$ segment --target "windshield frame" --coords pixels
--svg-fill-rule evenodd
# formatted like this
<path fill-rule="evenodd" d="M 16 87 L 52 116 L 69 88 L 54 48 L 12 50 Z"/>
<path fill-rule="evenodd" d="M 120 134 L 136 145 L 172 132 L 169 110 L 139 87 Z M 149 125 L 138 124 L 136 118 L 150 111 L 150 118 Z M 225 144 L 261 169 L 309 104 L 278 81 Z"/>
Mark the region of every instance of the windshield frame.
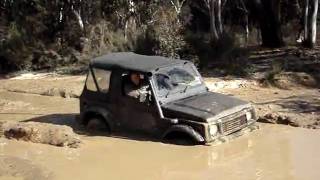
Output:
<path fill-rule="evenodd" d="M 159 68 L 157 71 L 153 72 L 153 74 L 151 78 L 152 81 L 155 94 L 159 100 L 162 104 L 165 103 L 171 102 L 176 100 L 186 98 L 200 93 L 207 92 L 207 88 L 205 84 L 201 75 L 195 66 L 192 62 L 187 62 L 179 64 L 178 64 L 173 67 L 172 66 Z M 179 91 L 165 95 L 161 93 L 160 94 L 159 87 L 157 81 L 156 76 L 158 73 L 156 72 L 161 72 L 161 70 L 166 70 L 172 69 L 175 67 L 182 67 L 187 65 L 189 65 L 190 70 L 192 70 L 194 74 L 191 75 L 198 77 L 200 82 L 199 84 L 192 86 L 185 86 L 188 88 L 185 92 Z"/>

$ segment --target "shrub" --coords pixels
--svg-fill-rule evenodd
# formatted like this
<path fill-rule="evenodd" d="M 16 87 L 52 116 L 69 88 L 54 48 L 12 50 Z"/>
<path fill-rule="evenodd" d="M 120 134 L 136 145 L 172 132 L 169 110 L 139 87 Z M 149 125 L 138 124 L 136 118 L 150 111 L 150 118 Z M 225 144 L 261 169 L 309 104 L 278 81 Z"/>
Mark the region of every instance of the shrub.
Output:
<path fill-rule="evenodd" d="M 135 52 L 148 55 L 156 55 L 174 58 L 179 58 L 183 57 L 183 52 L 186 46 L 186 43 L 184 39 L 183 33 L 183 27 L 181 23 L 179 23 L 178 18 L 174 10 L 170 8 L 160 7 L 155 15 L 154 20 L 151 24 L 147 25 L 146 30 L 142 29 L 142 33 L 140 35 L 137 39 L 135 46 Z"/>
<path fill-rule="evenodd" d="M 114 30 L 114 29 L 110 23 L 106 21 L 102 21 L 94 25 L 92 25 L 89 29 L 89 33 L 85 43 L 85 46 L 83 50 L 85 54 L 86 53 L 90 55 L 95 56 L 101 55 L 110 52 L 112 52 L 127 51 L 132 49 L 130 44 L 124 35 L 124 31 L 120 30 Z"/>
<path fill-rule="evenodd" d="M 277 78 L 276 80 L 277 75 L 281 74 L 284 70 L 284 65 L 282 61 L 280 60 L 273 60 L 271 66 L 271 70 L 267 72 L 266 73 L 264 77 L 261 81 L 260 83 L 263 85 L 268 86 L 277 86 L 276 84 Z"/>
<path fill-rule="evenodd" d="M 3 57 L 2 60 L 3 61 L 1 64 L 5 65 L 10 68 L 15 69 L 20 69 L 24 68 L 28 66 L 30 62 L 31 61 L 27 62 L 25 60 L 30 54 L 30 50 L 25 46 L 22 33 L 17 26 L 16 23 L 11 23 L 9 26 L 7 34 L 4 40 L 1 41 L 0 48 L 0 56 Z"/>
<path fill-rule="evenodd" d="M 220 39 L 216 42 L 211 42 L 210 39 L 209 34 L 195 34 L 189 33 L 186 37 L 187 42 L 190 44 L 196 53 L 199 59 L 199 64 L 201 69 L 206 68 L 213 68 L 217 69 L 218 68 L 222 70 L 228 74 L 240 76 L 246 76 L 250 74 L 252 70 L 252 67 L 248 61 L 249 51 L 245 48 L 241 48 L 236 45 L 233 37 L 227 34 L 223 34 Z"/>

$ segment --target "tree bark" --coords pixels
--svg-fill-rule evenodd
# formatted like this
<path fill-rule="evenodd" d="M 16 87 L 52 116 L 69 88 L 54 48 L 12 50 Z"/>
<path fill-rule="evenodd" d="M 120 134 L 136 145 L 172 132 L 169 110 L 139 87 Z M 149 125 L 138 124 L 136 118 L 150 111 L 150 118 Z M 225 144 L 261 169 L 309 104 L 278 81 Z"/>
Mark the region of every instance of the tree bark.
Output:
<path fill-rule="evenodd" d="M 124 24 L 124 37 L 127 41 L 128 38 L 128 33 L 134 30 L 135 30 L 136 26 L 136 21 L 135 17 L 136 9 L 136 5 L 134 1 L 133 0 L 129 0 L 128 3 L 128 8 L 129 14 L 127 15 L 126 16 L 124 20 L 125 21 Z"/>
<path fill-rule="evenodd" d="M 306 47 L 312 48 L 315 46 L 316 42 L 317 34 L 316 32 L 317 22 L 318 4 L 318 0 L 306 0 L 305 15 L 305 41 L 304 43 Z"/>
<path fill-rule="evenodd" d="M 273 14 L 271 21 L 272 29 L 274 29 L 275 37 L 276 37 L 275 39 L 276 45 L 280 46 L 284 46 L 284 42 L 282 37 L 281 20 L 281 0 L 267 0 L 271 2 L 271 10 L 270 10 Z"/>
<path fill-rule="evenodd" d="M 256 9 L 259 15 L 259 21 L 262 40 L 262 45 L 268 47 L 273 48 L 280 47 L 284 46 L 284 42 L 282 36 L 281 24 L 280 17 L 280 0 L 257 0 L 253 1 L 255 2 Z"/>
<path fill-rule="evenodd" d="M 219 40 L 223 32 L 223 25 L 221 13 L 222 13 L 221 4 L 221 0 L 210 0 L 206 2 L 210 3 L 208 4 L 210 20 L 210 28 L 212 41 L 215 42 Z"/>
<path fill-rule="evenodd" d="M 210 20 L 210 28 L 212 41 L 215 42 L 219 39 L 219 36 L 218 31 L 216 25 L 216 20 L 215 5 L 215 1 L 217 0 L 210 0 L 209 8 Z"/>
<path fill-rule="evenodd" d="M 305 0 L 304 15 L 304 40 L 307 40 L 308 38 L 308 22 L 309 6 L 309 0 Z"/>
<path fill-rule="evenodd" d="M 81 29 L 82 31 L 84 28 L 84 24 L 82 18 L 80 14 L 80 10 L 79 12 L 74 9 L 73 8 L 73 12 L 75 16 L 77 19 L 79 26 Z"/>
<path fill-rule="evenodd" d="M 223 32 L 222 18 L 221 15 L 222 10 L 221 9 L 221 0 L 215 0 L 215 13 L 216 13 L 215 15 L 217 19 L 216 24 L 218 35 L 221 36 Z"/>
<path fill-rule="evenodd" d="M 241 7 L 243 12 L 244 12 L 244 15 L 242 25 L 245 30 L 245 46 L 248 46 L 249 40 L 249 33 L 250 35 L 249 26 L 249 13 L 247 8 L 246 5 L 243 0 L 239 0 L 240 4 Z"/>
<path fill-rule="evenodd" d="M 178 16 L 180 16 L 182 10 L 182 6 L 183 7 L 185 2 L 187 1 L 185 0 L 174 0 L 176 1 L 172 0 L 170 2 L 174 8 L 177 15 Z"/>

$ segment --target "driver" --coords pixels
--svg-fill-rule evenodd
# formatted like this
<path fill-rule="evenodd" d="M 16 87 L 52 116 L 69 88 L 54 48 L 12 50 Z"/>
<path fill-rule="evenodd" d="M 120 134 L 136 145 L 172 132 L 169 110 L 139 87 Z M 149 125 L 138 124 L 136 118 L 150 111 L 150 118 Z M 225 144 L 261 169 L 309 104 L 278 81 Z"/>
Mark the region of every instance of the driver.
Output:
<path fill-rule="evenodd" d="M 126 83 L 124 87 L 124 91 L 127 96 L 137 99 L 139 99 L 140 102 L 144 102 L 146 100 L 148 92 L 148 86 L 145 84 L 144 77 L 143 75 L 139 73 L 134 72 L 129 74 L 129 82 Z"/>

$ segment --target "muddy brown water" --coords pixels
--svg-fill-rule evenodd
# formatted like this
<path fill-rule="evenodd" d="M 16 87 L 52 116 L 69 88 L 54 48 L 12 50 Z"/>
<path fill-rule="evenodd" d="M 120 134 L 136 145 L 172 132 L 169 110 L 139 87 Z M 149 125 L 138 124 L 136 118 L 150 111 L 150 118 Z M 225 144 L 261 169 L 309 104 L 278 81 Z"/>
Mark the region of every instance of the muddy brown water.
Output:
<path fill-rule="evenodd" d="M 5 139 L 0 139 L 0 180 L 5 179 L 76 179 L 81 180 L 96 179 L 115 179 L 146 180 L 153 179 L 157 180 L 168 179 L 174 180 L 179 179 L 246 179 L 319 179 L 320 169 L 320 131 L 277 125 L 271 125 L 261 124 L 261 129 L 252 133 L 242 136 L 230 142 L 214 146 L 196 146 L 190 147 L 171 145 L 156 142 L 110 137 L 80 135 L 84 143 L 78 149 L 64 148 Z M 23 94 L 0 91 L 0 120 L 19 121 L 55 114 L 71 114 L 79 112 L 78 99 L 67 99 L 56 97 L 49 97 Z"/>
<path fill-rule="evenodd" d="M 85 143 L 80 149 L 61 148 L 38 144 L 33 144 L 25 142 L 12 141 L 1 139 L 1 145 L 0 152 L 3 156 L 16 157 L 12 161 L 19 159 L 28 160 L 42 169 L 50 172 L 52 179 L 138 179 L 233 179 L 319 179 L 320 158 L 318 155 L 320 146 L 319 139 L 320 135 L 316 132 L 308 130 L 266 125 L 261 130 L 239 138 L 231 142 L 217 146 L 202 146 L 188 147 L 169 145 L 153 142 L 145 142 L 106 137 L 84 137 Z"/>

